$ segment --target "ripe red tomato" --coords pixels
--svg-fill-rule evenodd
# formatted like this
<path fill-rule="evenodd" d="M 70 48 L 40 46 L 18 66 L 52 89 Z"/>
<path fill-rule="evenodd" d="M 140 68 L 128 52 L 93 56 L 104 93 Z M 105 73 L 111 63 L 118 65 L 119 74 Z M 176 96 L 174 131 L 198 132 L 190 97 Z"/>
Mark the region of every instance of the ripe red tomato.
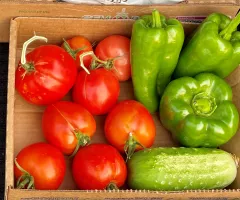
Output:
<path fill-rule="evenodd" d="M 124 36 L 118 35 L 112 35 L 108 37 L 107 37 L 101 41 L 100 42 L 96 47 L 95 51 L 95 55 L 100 59 L 106 61 L 108 61 L 109 66 L 108 69 L 110 67 L 112 72 L 117 76 L 119 81 L 125 81 L 129 79 L 130 79 L 131 75 L 130 52 L 130 39 Z"/>
<path fill-rule="evenodd" d="M 145 107 L 140 103 L 134 100 L 124 100 L 117 104 L 111 111 L 108 115 L 105 122 L 105 135 L 109 143 L 115 147 L 121 152 L 126 152 L 129 159 L 135 150 L 139 150 L 143 148 L 142 146 L 147 148 L 152 146 L 155 138 L 156 133 L 156 129 L 155 124 L 151 115 Z"/>
<path fill-rule="evenodd" d="M 55 190 L 59 188 L 64 179 L 65 174 L 66 170 L 66 165 L 63 154 L 56 148 L 49 144 L 43 143 L 34 143 L 24 148 L 18 153 L 14 167 L 14 173 L 16 180 L 20 179 L 20 182 L 16 184 L 18 188 L 29 188 L 27 189 L 33 188 L 41 190 Z M 17 163 L 19 166 L 16 165 L 16 161 Z"/>
<path fill-rule="evenodd" d="M 73 177 L 79 189 L 91 190 L 96 189 L 103 190 L 103 189 L 115 187 L 120 188 L 125 183 L 127 175 L 127 168 L 125 162 L 117 150 L 113 147 L 109 145 L 105 144 L 91 144 L 80 149 L 74 158 L 72 166 L 72 171 Z"/>
<path fill-rule="evenodd" d="M 76 61 L 76 63 L 79 69 L 83 69 L 82 68 L 80 65 L 80 55 L 85 52 L 92 51 L 93 51 L 92 45 L 88 39 L 86 37 L 82 36 L 76 36 L 72 38 L 67 40 L 62 45 L 62 46 Z M 88 68 L 90 67 L 92 59 L 92 57 L 91 55 L 83 57 L 83 61 L 84 65 Z"/>
<path fill-rule="evenodd" d="M 114 74 L 107 70 L 103 68 L 100 68 L 90 71 L 90 74 L 88 74 L 84 71 L 80 71 L 72 93 L 73 101 L 80 104 L 85 107 L 88 111 L 94 115 L 102 115 L 108 113 L 110 110 L 116 103 L 118 99 L 120 91 L 120 85 L 117 79 Z"/>
<path fill-rule="evenodd" d="M 42 127 L 44 135 L 47 141 L 61 150 L 63 154 L 68 155 L 72 154 L 73 155 L 76 153 L 80 146 L 84 146 L 88 144 L 91 138 L 96 130 L 96 124 L 95 120 L 91 114 L 85 108 L 78 104 L 71 102 L 61 101 L 56 103 L 49 105 L 45 110 L 43 114 L 42 121 Z"/>
<path fill-rule="evenodd" d="M 73 58 L 63 49 L 55 45 L 44 45 L 34 49 L 34 50 L 27 54 L 26 59 L 27 63 L 23 65 L 19 62 L 16 72 L 15 80 L 15 85 L 16 89 L 25 100 L 31 103 L 39 105 L 45 105 L 53 103 L 63 98 L 70 90 L 73 86 L 75 82 L 77 75 L 77 67 L 75 62 Z"/>

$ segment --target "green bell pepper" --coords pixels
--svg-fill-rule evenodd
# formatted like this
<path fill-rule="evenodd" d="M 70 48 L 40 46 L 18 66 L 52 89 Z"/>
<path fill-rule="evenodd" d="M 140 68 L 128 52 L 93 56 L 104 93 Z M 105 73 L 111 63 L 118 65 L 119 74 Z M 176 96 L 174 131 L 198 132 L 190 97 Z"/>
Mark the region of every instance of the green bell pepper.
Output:
<path fill-rule="evenodd" d="M 209 15 L 199 27 L 190 40 L 183 49 L 180 55 L 179 61 L 174 73 L 173 77 L 178 78 L 184 76 L 190 76 L 192 77 L 200 73 L 204 72 L 208 72 L 213 73 L 217 75 L 222 78 L 227 77 L 233 70 L 239 66 L 240 62 L 240 33 L 237 29 L 237 27 L 240 23 L 240 13 L 232 20 L 224 14 L 218 13 L 214 13 Z"/>
<path fill-rule="evenodd" d="M 170 81 L 171 76 L 177 64 L 180 53 L 184 40 L 184 30 L 182 25 L 177 19 L 170 19 L 166 20 L 165 16 L 161 15 L 157 10 L 153 10 L 152 15 L 147 15 L 143 16 L 134 23 L 132 31 L 131 44 L 131 55 L 132 77 L 135 98 L 140 102 L 151 112 L 156 112 L 159 106 L 160 97 L 166 86 Z"/>
<path fill-rule="evenodd" d="M 232 101 L 232 89 L 225 81 L 225 80 L 211 73 L 201 73 L 194 77 L 183 77 L 176 79 L 169 83 L 165 90 L 160 103 L 160 119 L 163 126 L 171 132 L 173 137 L 177 139 L 182 145 L 189 147 L 217 147 L 226 143 L 236 134 L 238 128 L 239 118 L 238 110 Z"/>

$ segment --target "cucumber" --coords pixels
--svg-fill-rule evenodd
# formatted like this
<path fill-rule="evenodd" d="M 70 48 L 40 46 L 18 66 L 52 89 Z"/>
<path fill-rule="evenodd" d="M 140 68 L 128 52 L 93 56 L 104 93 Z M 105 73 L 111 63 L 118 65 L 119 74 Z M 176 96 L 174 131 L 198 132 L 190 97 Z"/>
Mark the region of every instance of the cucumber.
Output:
<path fill-rule="evenodd" d="M 140 189 L 162 191 L 196 190 L 199 189 L 220 189 L 224 188 L 232 183 L 237 176 L 238 158 L 225 151 L 218 149 L 203 148 L 167 147 L 163 148 L 155 148 L 142 150 L 135 153 L 127 163 L 128 171 L 128 184 L 131 189 Z"/>

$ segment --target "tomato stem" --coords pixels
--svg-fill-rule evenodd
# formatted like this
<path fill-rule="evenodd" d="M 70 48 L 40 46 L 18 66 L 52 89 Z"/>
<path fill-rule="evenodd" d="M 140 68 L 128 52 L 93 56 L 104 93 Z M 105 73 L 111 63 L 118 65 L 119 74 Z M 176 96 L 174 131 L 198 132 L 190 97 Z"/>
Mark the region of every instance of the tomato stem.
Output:
<path fill-rule="evenodd" d="M 146 148 L 143 145 L 136 140 L 134 138 L 132 134 L 132 132 L 130 132 L 129 135 L 129 137 L 124 147 L 124 150 L 127 156 L 126 161 L 127 162 L 131 157 L 134 153 L 136 149 L 137 144 L 138 145 L 142 147 L 142 148 Z"/>
<path fill-rule="evenodd" d="M 27 178 L 24 179 L 17 185 L 18 190 L 19 189 L 24 189 L 27 183 L 31 181 Z"/>
<path fill-rule="evenodd" d="M 27 189 L 34 189 L 35 188 L 34 183 L 34 179 L 30 179 L 30 181 L 28 185 Z"/>
<path fill-rule="evenodd" d="M 84 52 L 81 56 L 82 56 L 82 59 L 80 56 L 80 62 L 82 67 L 82 65 L 85 67 L 83 64 L 83 57 L 87 56 L 91 55 L 89 56 L 92 56 L 93 60 L 92 59 L 91 69 L 96 69 L 102 67 L 106 68 L 107 69 L 111 69 L 113 66 L 114 59 L 110 59 L 106 61 L 104 61 L 100 59 L 95 55 L 93 51 L 89 51 L 85 53 Z"/>
<path fill-rule="evenodd" d="M 22 175 L 18 178 L 17 183 L 17 187 L 19 185 L 21 180 L 23 179 L 24 175 Z"/>
<path fill-rule="evenodd" d="M 19 189 L 21 189 L 26 188 L 24 187 L 28 184 L 27 190 L 28 189 L 33 189 L 35 188 L 34 183 L 34 177 L 32 176 L 18 164 L 16 157 L 15 160 L 15 164 L 18 169 L 24 174 L 20 176 L 17 181 L 17 188 Z"/>
<path fill-rule="evenodd" d="M 95 41 L 90 45 L 93 47 L 95 47 L 97 43 L 97 41 Z"/>
<path fill-rule="evenodd" d="M 35 41 L 37 40 L 41 40 L 46 42 L 47 44 L 48 39 L 42 36 L 40 36 L 34 35 L 34 36 L 25 42 L 24 41 L 21 57 L 21 63 L 25 70 L 25 66 L 27 71 L 29 67 L 30 69 L 33 67 L 28 66 L 30 65 L 26 63 L 26 52 L 29 45 L 30 44 Z"/>
<path fill-rule="evenodd" d="M 88 70 L 84 64 L 83 59 L 85 56 L 92 55 L 93 54 L 94 55 L 93 51 L 88 51 L 90 52 L 86 52 L 80 55 L 80 66 L 85 70 L 87 74 L 90 74 L 89 70 Z"/>
<path fill-rule="evenodd" d="M 15 164 L 19 170 L 25 174 L 30 174 L 20 166 L 17 161 L 17 158 L 15 158 Z M 20 178 L 21 178 L 21 177 L 20 176 Z"/>
<path fill-rule="evenodd" d="M 108 190 L 118 190 L 119 189 L 116 184 L 117 183 L 110 182 L 106 188 Z"/>
<path fill-rule="evenodd" d="M 94 59 L 94 60 L 98 61 L 98 62 L 103 64 L 107 64 L 107 61 L 104 61 L 100 59 L 95 55 L 93 51 L 89 51 L 87 52 L 86 52 L 84 56 L 88 56 L 89 55 L 93 57 Z"/>
<path fill-rule="evenodd" d="M 90 143 L 90 138 L 89 136 L 84 134 L 78 130 L 75 130 L 74 133 L 76 137 L 78 142 L 74 151 L 70 156 L 70 158 L 74 157 L 77 152 L 78 152 L 79 148 L 87 145 Z"/>
<path fill-rule="evenodd" d="M 72 49 L 67 41 L 63 38 L 64 44 L 63 42 L 63 47 L 76 61 L 76 57 L 78 53 L 86 48 L 86 46 L 84 46 L 75 50 Z"/>

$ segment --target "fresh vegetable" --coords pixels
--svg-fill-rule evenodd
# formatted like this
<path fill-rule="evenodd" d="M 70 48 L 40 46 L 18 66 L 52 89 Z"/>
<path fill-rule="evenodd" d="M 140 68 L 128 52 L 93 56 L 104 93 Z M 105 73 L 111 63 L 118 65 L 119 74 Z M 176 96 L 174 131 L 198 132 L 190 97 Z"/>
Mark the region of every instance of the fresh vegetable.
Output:
<path fill-rule="evenodd" d="M 18 65 L 16 70 L 15 81 L 15 85 L 16 89 L 23 98 L 27 101 L 33 104 L 42 105 L 47 105 L 55 102 L 60 100 L 68 93 L 73 86 L 75 82 L 77 75 L 77 67 L 75 62 L 73 58 L 64 50 L 62 48 L 55 45 L 43 45 L 36 48 L 25 56 L 27 48 L 29 44 L 36 40 L 42 40 L 47 41 L 47 38 L 42 37 L 38 36 L 34 36 L 26 42 L 24 43 L 23 48 L 21 60 Z"/>
<path fill-rule="evenodd" d="M 18 154 L 15 160 L 14 170 L 14 174 L 17 181 L 16 184 L 17 188 L 29 189 L 48 190 L 54 190 L 58 189 L 63 181 L 65 174 L 66 169 L 66 165 L 63 154 L 56 148 L 48 144 L 40 142 L 41 143 L 35 143 L 28 146 L 22 149 Z"/>
<path fill-rule="evenodd" d="M 238 158 L 220 149 L 194 148 L 168 148 L 158 148 L 146 149 L 135 153 L 128 162 L 128 184 L 131 189 L 161 190 L 166 191 L 188 190 L 207 189 L 220 189 L 226 187 L 232 183 L 236 177 L 238 164 Z"/>
<path fill-rule="evenodd" d="M 72 171 L 73 177 L 79 189 L 91 190 L 96 189 L 102 190 L 105 189 L 116 189 L 122 187 L 125 182 L 127 175 L 127 168 L 125 162 L 117 150 L 113 147 L 109 145 L 105 144 L 91 144 L 80 149 L 74 158 L 72 166 Z"/>
<path fill-rule="evenodd" d="M 210 14 L 200 26 L 188 43 L 182 51 L 180 56 L 179 61 L 174 73 L 174 77 L 176 78 L 184 76 L 191 76 L 191 77 L 203 72 L 210 72 L 215 74 L 222 78 L 224 78 L 230 74 L 233 70 L 239 66 L 240 62 L 240 32 L 236 31 L 237 27 L 240 23 L 240 12 L 233 21 L 227 16 L 223 14 L 219 13 Z"/>
<path fill-rule="evenodd" d="M 135 22 L 133 26 L 131 41 L 131 56 L 132 78 L 135 98 L 144 105 L 151 113 L 156 112 L 159 106 L 159 100 L 166 86 L 170 81 L 171 76 L 177 64 L 179 56 L 184 40 L 184 30 L 182 24 L 176 19 L 167 19 L 156 10 L 153 10 L 152 15 L 147 15 L 142 17 Z"/>
<path fill-rule="evenodd" d="M 77 65 L 79 69 L 82 69 L 80 65 L 80 55 L 84 53 L 84 52 L 93 51 L 92 45 L 88 39 L 86 37 L 82 36 L 76 36 L 64 41 L 62 45 L 62 46 L 74 59 L 75 60 Z M 90 67 L 92 59 L 93 58 L 89 55 L 84 57 L 83 60 L 84 65 L 88 68 Z"/>
<path fill-rule="evenodd" d="M 190 147 L 217 147 L 229 141 L 237 132 L 239 121 L 239 116 L 238 111 L 232 100 L 232 91 L 230 86 L 222 78 L 210 73 L 201 73 L 193 78 L 191 77 L 183 77 L 172 81 L 167 87 L 162 97 L 160 105 L 160 118 L 162 123 L 182 145 Z"/>
<path fill-rule="evenodd" d="M 118 80 L 114 74 L 106 69 L 102 68 L 98 68 L 90 71 L 89 74 L 84 70 L 80 71 L 78 75 L 77 80 L 73 88 L 72 96 L 74 102 L 78 103 L 85 107 L 91 114 L 96 115 L 102 115 L 108 113 L 112 107 L 116 104 L 120 93 L 120 85 Z"/>
<path fill-rule="evenodd" d="M 130 39 L 124 36 L 118 35 L 112 35 L 107 37 L 98 43 L 95 50 L 95 54 L 98 58 L 102 60 L 100 64 L 106 68 L 111 70 L 117 76 L 119 81 L 125 81 L 129 79 L 130 79 L 131 75 L 130 54 Z"/>
<path fill-rule="evenodd" d="M 95 120 L 91 114 L 85 108 L 78 104 L 66 101 L 61 101 L 56 103 L 49 105 L 45 110 L 43 114 L 42 121 L 42 127 L 44 135 L 47 141 L 61 150 L 62 153 L 66 155 L 70 155 L 74 156 L 80 147 L 89 144 L 90 141 L 96 130 L 96 124 Z"/>
<path fill-rule="evenodd" d="M 147 148 L 152 146 L 155 138 L 156 133 L 156 129 L 155 124 L 152 117 L 146 108 L 140 103 L 134 100 L 124 100 L 117 104 L 111 111 L 108 115 L 106 119 L 104 128 L 106 137 L 109 143 L 115 147 L 121 152 L 126 152 L 128 160 L 134 152 L 134 151 L 142 149 L 145 147 Z"/>

